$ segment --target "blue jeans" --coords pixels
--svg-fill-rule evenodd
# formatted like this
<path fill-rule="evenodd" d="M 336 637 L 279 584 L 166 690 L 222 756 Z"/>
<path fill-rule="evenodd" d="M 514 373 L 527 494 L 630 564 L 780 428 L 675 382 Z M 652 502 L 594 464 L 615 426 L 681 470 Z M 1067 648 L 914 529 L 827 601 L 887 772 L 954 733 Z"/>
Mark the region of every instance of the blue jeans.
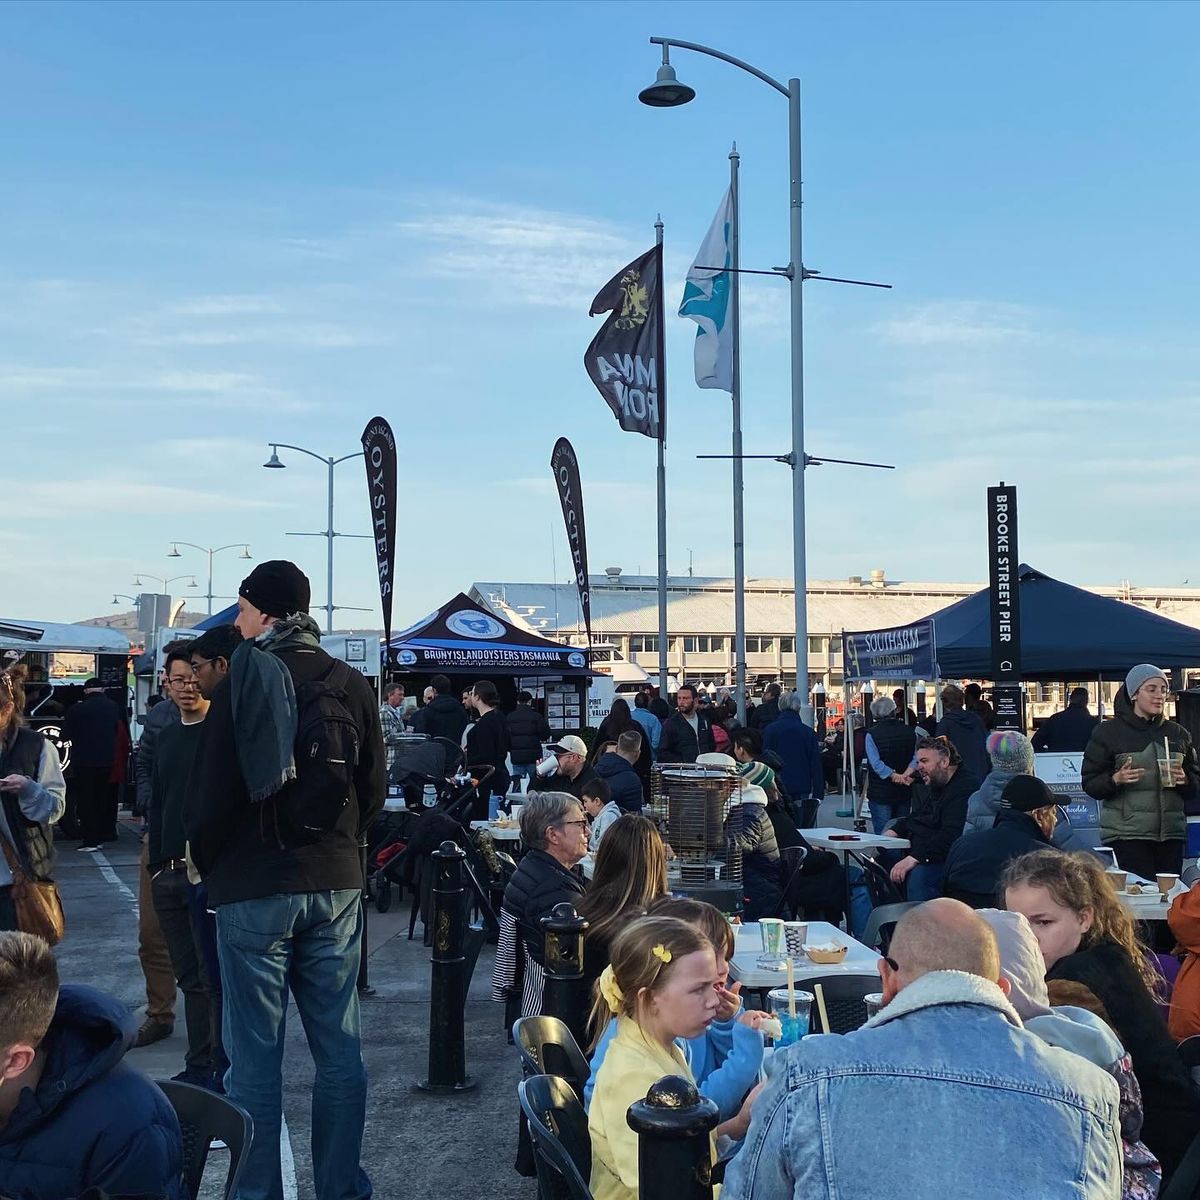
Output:
<path fill-rule="evenodd" d="M 905 893 L 907 901 L 924 901 L 942 896 L 942 883 L 944 872 L 944 863 L 927 863 L 914 866 L 909 872 L 905 881 Z"/>
<path fill-rule="evenodd" d="M 225 1080 L 227 1095 L 249 1113 L 254 1122 L 254 1139 L 238 1189 L 238 1200 L 283 1200 L 280 1151 L 282 1068 L 289 989 L 294 996 L 316 1069 L 312 1106 L 312 1156 L 316 1200 L 370 1200 L 372 1187 L 360 1163 L 366 1104 L 366 1075 L 361 1053 L 360 1016 L 356 986 L 362 933 L 361 892 L 357 888 L 309 893 L 283 894 L 223 905 L 217 909 L 218 947 L 223 988 L 223 1042 L 231 1064 Z"/>
<path fill-rule="evenodd" d="M 872 822 L 873 832 L 877 835 L 881 835 L 886 824 L 891 821 L 908 815 L 910 810 L 910 802 L 891 803 L 879 802 L 868 799 L 868 804 Z"/>

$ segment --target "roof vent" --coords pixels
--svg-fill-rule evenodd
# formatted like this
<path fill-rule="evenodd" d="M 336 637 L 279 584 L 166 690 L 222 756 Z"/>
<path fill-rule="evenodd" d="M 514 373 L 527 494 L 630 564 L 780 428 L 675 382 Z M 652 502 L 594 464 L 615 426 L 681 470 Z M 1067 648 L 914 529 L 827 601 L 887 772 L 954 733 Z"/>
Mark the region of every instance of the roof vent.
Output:
<path fill-rule="evenodd" d="M 853 575 L 849 577 L 848 581 L 851 586 L 861 586 L 863 581 L 861 576 Z"/>
<path fill-rule="evenodd" d="M 607 577 L 607 584 L 610 586 L 615 586 L 619 584 L 622 568 L 618 566 L 612 566 L 605 568 Z"/>
<path fill-rule="evenodd" d="M 870 572 L 871 585 L 876 588 L 884 588 L 886 585 L 886 575 L 884 570 L 880 569 L 875 569 Z"/>

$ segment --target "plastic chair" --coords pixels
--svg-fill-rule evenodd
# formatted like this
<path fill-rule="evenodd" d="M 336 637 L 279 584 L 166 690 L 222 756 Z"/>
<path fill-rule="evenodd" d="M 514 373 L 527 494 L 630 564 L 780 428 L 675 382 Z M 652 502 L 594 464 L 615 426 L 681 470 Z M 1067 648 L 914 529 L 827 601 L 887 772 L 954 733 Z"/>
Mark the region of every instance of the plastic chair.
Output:
<path fill-rule="evenodd" d="M 863 999 L 867 994 L 878 993 L 883 989 L 879 975 L 859 975 L 835 975 L 803 979 L 800 986 L 806 991 L 812 992 L 817 985 L 821 987 L 830 1028 L 825 1028 L 822 1024 L 818 1005 L 814 1002 L 810 1014 L 811 1032 L 844 1034 L 859 1028 L 867 1021 L 867 1015 Z"/>
<path fill-rule="evenodd" d="M 519 1104 L 528 1124 L 533 1144 L 539 1185 L 539 1196 L 544 1200 L 593 1200 L 588 1183 L 591 1166 L 591 1148 L 586 1116 L 570 1084 L 557 1076 L 541 1074 L 521 1081 L 518 1085 Z"/>
<path fill-rule="evenodd" d="M 890 881 L 889 870 L 874 858 L 856 851 L 848 851 L 848 859 L 853 859 L 861 869 L 873 906 L 879 907 L 903 902 L 905 898 L 900 889 Z"/>
<path fill-rule="evenodd" d="M 219 1139 L 229 1148 L 230 1162 L 223 1193 L 224 1200 L 232 1200 L 253 1138 L 253 1123 L 249 1114 L 226 1097 L 193 1085 L 176 1081 L 160 1081 L 158 1085 L 174 1109 L 181 1128 L 183 1141 L 183 1176 L 188 1195 L 193 1200 L 198 1197 L 206 1163 L 213 1141 Z"/>
<path fill-rule="evenodd" d="M 521 1057 L 523 1069 L 526 1079 L 537 1075 L 552 1075 L 566 1079 L 582 1104 L 585 1084 L 590 1076 L 590 1065 L 566 1024 L 554 1016 L 542 1015 L 519 1018 L 512 1026 L 513 1038 Z"/>
<path fill-rule="evenodd" d="M 871 948 L 878 948 L 886 955 L 895 926 L 903 914 L 922 902 L 901 901 L 879 906 L 873 909 L 862 937 L 863 943 Z"/>
<path fill-rule="evenodd" d="M 1190 888 L 1200 879 L 1200 863 L 1194 863 L 1183 869 L 1180 878 L 1183 883 Z"/>

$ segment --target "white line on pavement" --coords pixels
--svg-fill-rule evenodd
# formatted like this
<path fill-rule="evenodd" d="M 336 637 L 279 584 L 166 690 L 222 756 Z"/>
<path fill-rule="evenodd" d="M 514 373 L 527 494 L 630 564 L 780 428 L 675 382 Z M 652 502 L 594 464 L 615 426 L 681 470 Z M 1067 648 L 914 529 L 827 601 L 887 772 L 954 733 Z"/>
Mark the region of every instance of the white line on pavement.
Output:
<path fill-rule="evenodd" d="M 110 883 L 115 886 L 124 898 L 130 902 L 134 916 L 138 918 L 140 914 L 138 898 L 118 876 L 102 851 L 91 851 L 91 856 L 96 863 L 103 877 Z"/>

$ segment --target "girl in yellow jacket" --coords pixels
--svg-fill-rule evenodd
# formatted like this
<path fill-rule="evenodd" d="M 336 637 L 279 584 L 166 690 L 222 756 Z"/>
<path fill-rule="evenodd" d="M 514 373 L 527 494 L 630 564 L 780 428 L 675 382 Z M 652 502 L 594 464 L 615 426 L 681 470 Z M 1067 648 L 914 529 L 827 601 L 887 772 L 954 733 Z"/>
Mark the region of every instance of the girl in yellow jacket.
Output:
<path fill-rule="evenodd" d="M 625 1119 L 629 1105 L 644 1098 L 651 1085 L 667 1074 L 693 1078 L 676 1039 L 698 1038 L 715 1018 L 720 1003 L 716 955 L 708 939 L 690 925 L 671 917 L 645 917 L 632 922 L 612 943 L 611 962 L 600 977 L 590 1022 L 598 1040 L 614 1014 L 618 1018 L 617 1030 L 598 1073 L 588 1118 L 592 1149 L 591 1191 L 595 1200 L 638 1200 L 638 1138 Z M 714 1130 L 713 1139 L 723 1134 L 739 1140 L 748 1128 L 751 1094 L 737 1116 Z"/>

